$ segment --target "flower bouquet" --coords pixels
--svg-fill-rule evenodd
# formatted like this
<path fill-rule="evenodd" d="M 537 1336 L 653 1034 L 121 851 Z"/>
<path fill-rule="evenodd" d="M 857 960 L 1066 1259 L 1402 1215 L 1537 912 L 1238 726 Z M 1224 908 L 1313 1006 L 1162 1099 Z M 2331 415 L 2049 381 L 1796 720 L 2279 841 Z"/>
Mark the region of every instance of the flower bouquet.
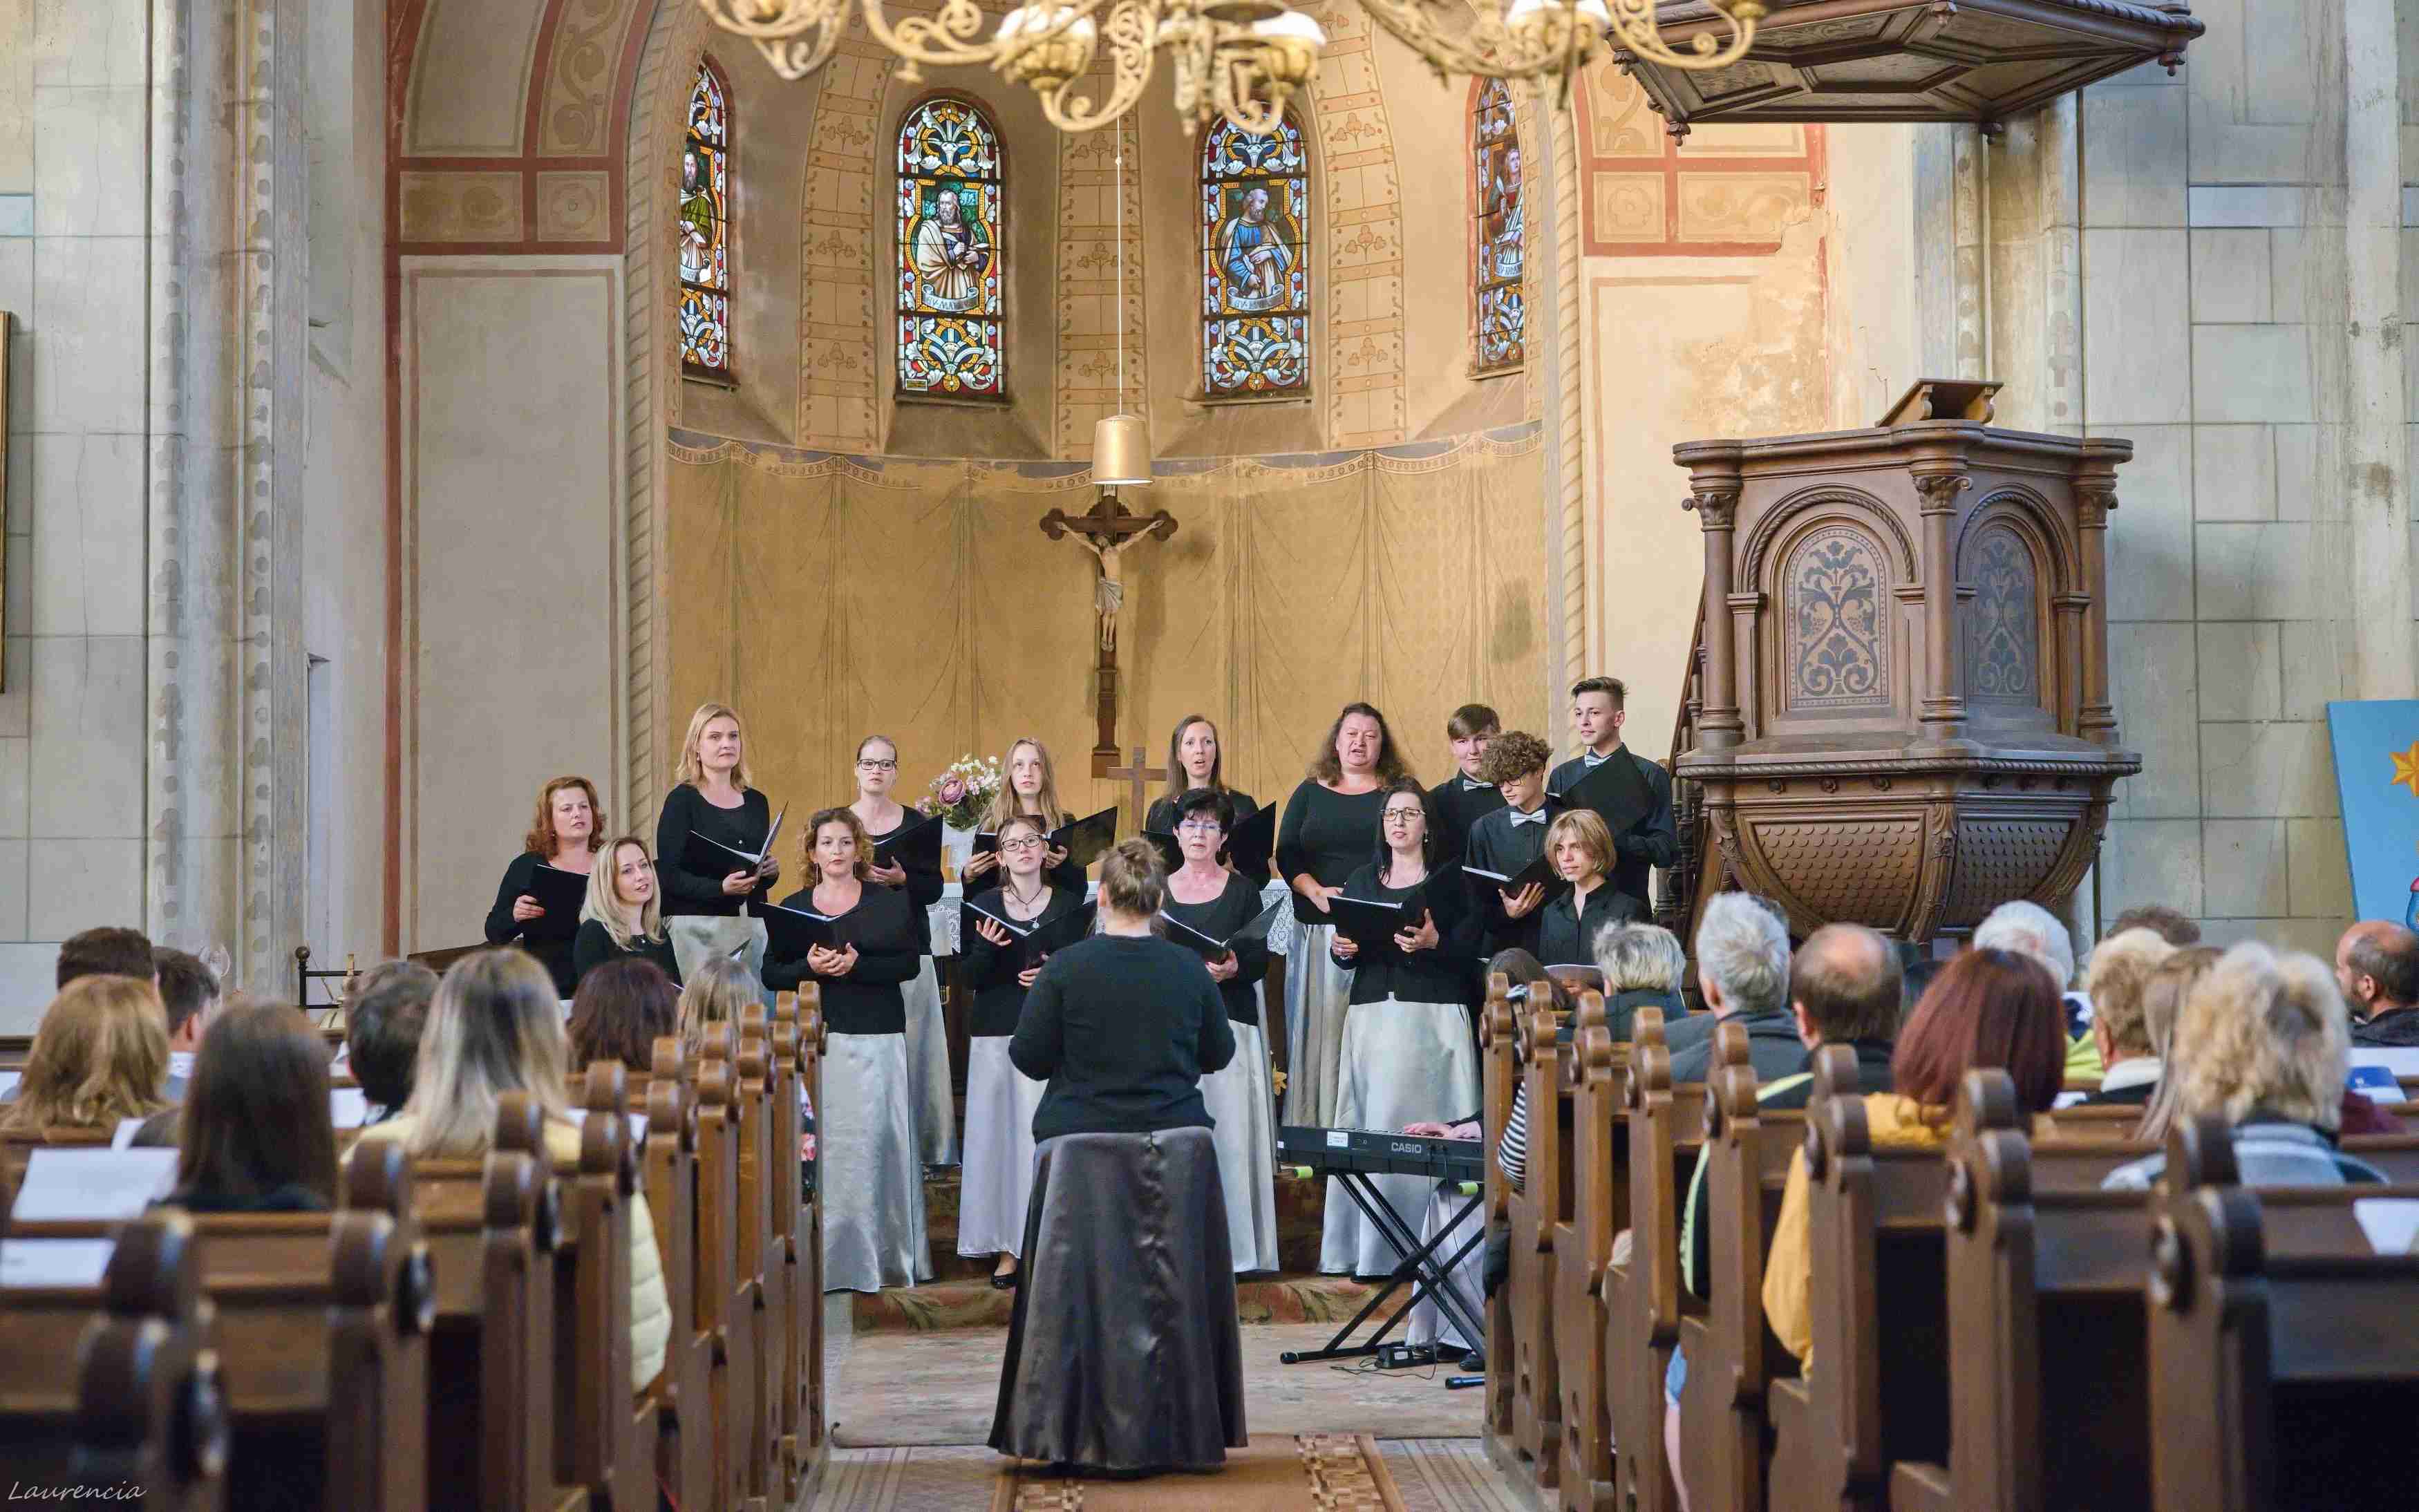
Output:
<path fill-rule="evenodd" d="M 966 831 L 974 830 L 1004 781 L 1001 764 L 997 758 L 982 758 L 967 755 L 951 764 L 928 785 L 928 793 L 915 804 L 919 812 L 941 818 L 950 828 Z"/>

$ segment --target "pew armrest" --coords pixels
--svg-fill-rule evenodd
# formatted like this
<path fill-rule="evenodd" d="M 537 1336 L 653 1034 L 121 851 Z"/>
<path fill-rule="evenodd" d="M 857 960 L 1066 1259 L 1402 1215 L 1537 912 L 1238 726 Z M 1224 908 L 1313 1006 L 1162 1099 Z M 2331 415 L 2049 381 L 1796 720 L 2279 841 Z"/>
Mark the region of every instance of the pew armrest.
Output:
<path fill-rule="evenodd" d="M 1945 1466 L 1925 1461 L 1898 1461 L 1893 1465 L 1890 1480 L 1890 1512 L 1952 1512 L 1954 1503 L 1952 1483 Z"/>

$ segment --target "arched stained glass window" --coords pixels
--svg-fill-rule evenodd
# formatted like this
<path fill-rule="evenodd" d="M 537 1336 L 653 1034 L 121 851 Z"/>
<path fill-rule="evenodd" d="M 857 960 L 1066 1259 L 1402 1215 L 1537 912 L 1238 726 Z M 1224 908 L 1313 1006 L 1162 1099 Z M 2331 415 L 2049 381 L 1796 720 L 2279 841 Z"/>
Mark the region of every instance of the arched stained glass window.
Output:
<path fill-rule="evenodd" d="M 1255 136 L 1222 119 L 1205 135 L 1199 189 L 1203 249 L 1203 331 L 1204 393 L 1211 398 L 1300 392 L 1308 386 L 1310 278 L 1306 261 L 1309 218 L 1304 146 L 1300 129 L 1289 114 L 1274 132 Z"/>
<path fill-rule="evenodd" d="M 997 133 L 990 121 L 970 101 L 943 96 L 910 110 L 899 131 L 896 212 L 899 389 L 904 395 L 1003 396 L 1002 164 Z"/>
<path fill-rule="evenodd" d="M 1476 365 L 1480 371 L 1508 369 L 1521 364 L 1525 354 L 1525 311 L 1523 253 L 1524 218 L 1521 162 L 1513 100 L 1502 80 L 1483 80 L 1474 100 L 1471 136 L 1475 171 L 1473 249 L 1473 292 L 1476 326 Z"/>
<path fill-rule="evenodd" d="M 684 148 L 677 229 L 680 240 L 680 332 L 684 370 L 691 374 L 726 378 L 732 375 L 730 317 L 732 285 L 730 236 L 729 162 L 731 125 L 727 85 L 711 61 L 701 61 L 691 97 Z"/>

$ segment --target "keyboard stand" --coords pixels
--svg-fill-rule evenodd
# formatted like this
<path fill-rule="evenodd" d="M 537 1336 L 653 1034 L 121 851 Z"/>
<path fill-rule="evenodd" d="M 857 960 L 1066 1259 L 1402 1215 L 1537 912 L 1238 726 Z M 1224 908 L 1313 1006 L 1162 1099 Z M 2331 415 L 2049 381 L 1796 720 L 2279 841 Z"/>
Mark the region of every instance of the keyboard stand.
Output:
<path fill-rule="evenodd" d="M 1375 1355 L 1389 1334 L 1425 1296 L 1432 1299 L 1474 1348 L 1483 1347 L 1487 1329 L 1471 1304 L 1452 1284 L 1451 1273 L 1484 1239 L 1484 1222 L 1440 1265 L 1436 1251 L 1483 1205 L 1484 1190 L 1478 1183 L 1451 1219 L 1428 1242 L 1421 1242 L 1376 1188 L 1370 1173 L 1335 1172 L 1333 1178 L 1404 1258 L 1386 1281 L 1321 1350 L 1282 1352 L 1281 1362 L 1287 1365 Z M 1411 1294 L 1365 1342 L 1352 1346 L 1344 1342 L 1408 1280 L 1412 1281 Z"/>

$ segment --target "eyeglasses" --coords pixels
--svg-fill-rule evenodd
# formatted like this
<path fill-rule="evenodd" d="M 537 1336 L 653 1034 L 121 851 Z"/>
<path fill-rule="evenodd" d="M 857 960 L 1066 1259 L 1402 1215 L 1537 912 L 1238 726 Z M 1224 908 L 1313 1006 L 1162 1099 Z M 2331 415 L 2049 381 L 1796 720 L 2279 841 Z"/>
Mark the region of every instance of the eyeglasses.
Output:
<path fill-rule="evenodd" d="M 1209 832 L 1224 828 L 1214 817 L 1191 817 L 1181 821 L 1178 826 L 1179 831 Z"/>
<path fill-rule="evenodd" d="M 856 764 L 861 768 L 876 771 L 895 771 L 900 764 L 894 759 L 859 759 Z"/>
<path fill-rule="evenodd" d="M 1003 852 L 1020 852 L 1038 849 L 1046 849 L 1047 841 L 1044 838 L 1036 836 L 1028 836 L 1002 841 L 999 848 Z"/>
<path fill-rule="evenodd" d="M 1383 814 L 1383 822 L 1390 825 L 1405 825 L 1423 816 L 1417 810 L 1392 810 Z"/>

